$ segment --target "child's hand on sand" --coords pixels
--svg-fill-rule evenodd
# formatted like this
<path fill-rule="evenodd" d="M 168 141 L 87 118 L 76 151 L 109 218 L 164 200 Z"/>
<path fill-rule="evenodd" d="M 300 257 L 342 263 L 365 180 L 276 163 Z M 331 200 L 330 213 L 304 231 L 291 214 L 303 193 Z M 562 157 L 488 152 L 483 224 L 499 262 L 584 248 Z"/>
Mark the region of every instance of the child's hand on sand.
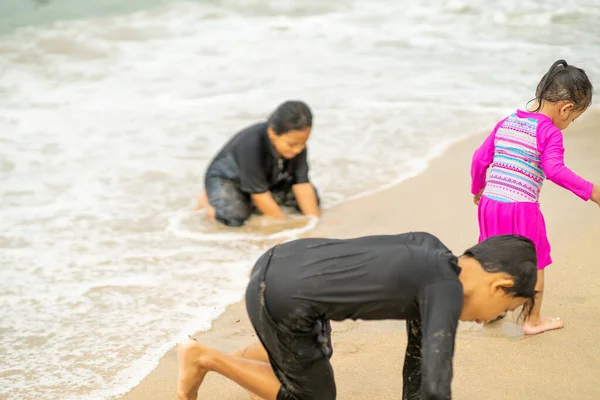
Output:
<path fill-rule="evenodd" d="M 477 205 L 478 205 L 483 192 L 483 188 L 478 194 L 474 195 L 473 200 L 474 204 Z"/>
<path fill-rule="evenodd" d="M 592 194 L 590 199 L 596 203 L 600 206 L 600 185 L 594 185 L 593 188 Z"/>

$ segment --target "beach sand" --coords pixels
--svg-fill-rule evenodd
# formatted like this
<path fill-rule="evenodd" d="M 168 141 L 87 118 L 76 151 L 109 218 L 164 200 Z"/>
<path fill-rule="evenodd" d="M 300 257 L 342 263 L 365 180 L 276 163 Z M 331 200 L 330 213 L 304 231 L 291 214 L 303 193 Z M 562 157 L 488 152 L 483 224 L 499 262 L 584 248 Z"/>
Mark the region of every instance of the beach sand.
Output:
<path fill-rule="evenodd" d="M 553 249 L 554 264 L 546 268 L 546 285 L 543 314 L 562 317 L 566 325 L 564 329 L 533 337 L 524 337 L 512 322 L 514 316 L 486 328 L 476 324 L 460 324 L 454 364 L 453 398 L 466 400 L 495 399 L 567 399 L 590 400 L 600 398 L 600 347 L 597 341 L 600 334 L 600 233 L 600 208 L 591 202 L 586 203 L 550 182 L 546 182 L 541 201 Z M 476 211 L 470 192 L 470 161 L 472 153 L 485 136 L 479 135 L 452 146 L 422 174 L 384 191 L 345 203 L 326 212 L 317 229 L 309 236 L 346 237 L 414 231 L 428 231 L 435 234 L 457 254 L 476 243 L 478 235 Z M 350 321 L 333 324 L 334 367 L 339 399 L 400 399 L 402 390 L 402 363 L 406 341 L 404 323 L 399 321 L 370 322 Z M 566 164 L 586 178 L 600 183 L 600 110 L 590 110 L 565 133 Z M 211 331 L 195 334 L 202 343 L 227 351 L 233 351 L 253 341 L 253 333 L 242 302 L 233 305 L 214 323 Z M 176 399 L 176 353 L 174 348 L 164 356 L 159 365 L 143 382 L 121 399 L 127 400 L 161 400 Z M 215 374 L 209 374 L 199 392 L 199 399 L 241 400 L 249 397 L 233 383 Z M 248 260 L 249 270 L 255 260 Z"/>

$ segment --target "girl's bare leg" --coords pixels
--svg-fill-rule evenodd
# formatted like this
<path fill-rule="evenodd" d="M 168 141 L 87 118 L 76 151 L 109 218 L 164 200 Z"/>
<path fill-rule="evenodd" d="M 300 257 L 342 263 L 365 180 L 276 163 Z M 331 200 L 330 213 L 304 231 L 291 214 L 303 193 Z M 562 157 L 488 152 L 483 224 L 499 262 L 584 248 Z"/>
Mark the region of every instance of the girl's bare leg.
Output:
<path fill-rule="evenodd" d="M 553 318 L 541 316 L 541 309 L 543 297 L 544 283 L 544 269 L 538 271 L 538 277 L 536 289 L 539 293 L 536 297 L 536 301 L 530 317 L 525 322 L 523 327 L 525 334 L 532 335 L 542 333 L 551 330 L 562 328 L 564 325 L 561 319 L 557 317 Z"/>
<path fill-rule="evenodd" d="M 178 356 L 178 370 L 179 368 L 177 395 L 180 400 L 196 400 L 198 390 L 207 372 L 214 371 L 232 380 L 245 389 L 265 400 L 275 400 L 281 386 L 269 363 L 241 357 L 220 352 L 202 345 L 194 340 L 187 340 L 179 345 Z M 255 348 L 258 355 L 260 350 Z"/>

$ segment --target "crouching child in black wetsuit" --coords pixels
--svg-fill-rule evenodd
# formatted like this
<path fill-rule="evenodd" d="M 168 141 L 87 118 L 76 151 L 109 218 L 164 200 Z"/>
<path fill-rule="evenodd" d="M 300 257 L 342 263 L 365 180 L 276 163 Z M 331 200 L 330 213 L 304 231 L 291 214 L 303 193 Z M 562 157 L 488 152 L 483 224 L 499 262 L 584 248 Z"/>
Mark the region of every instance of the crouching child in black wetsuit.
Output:
<path fill-rule="evenodd" d="M 270 217 L 285 218 L 280 206 L 296 208 L 305 215 L 319 216 L 319 200 L 316 190 L 309 180 L 309 170 L 306 143 L 312 130 L 312 113 L 305 103 L 298 101 L 288 101 L 283 103 L 272 113 L 267 122 L 258 123 L 250 126 L 238 133 L 223 147 L 210 164 L 205 175 L 205 190 L 198 199 L 196 210 L 206 208 L 210 218 L 232 227 L 239 227 L 257 210 Z"/>
<path fill-rule="evenodd" d="M 345 240 L 312 238 L 293 241 L 275 246 L 258 259 L 252 271 L 246 294 L 247 312 L 260 341 L 234 354 L 226 354 L 189 339 L 179 345 L 178 396 L 180 400 L 196 400 L 198 389 L 207 371 L 214 371 L 234 381 L 248 391 L 265 400 L 332 400 L 336 398 L 336 388 L 330 358 L 332 354 L 330 320 L 339 321 L 348 319 L 379 320 L 393 319 L 406 320 L 408 339 L 403 370 L 403 400 L 451 399 L 454 347 L 458 321 L 488 321 L 507 311 L 523 306 L 523 312 L 526 316 L 534 306 L 537 275 L 537 259 L 533 243 L 527 238 L 511 235 L 494 236 L 465 251 L 462 256 L 456 257 L 436 237 L 426 233 L 408 233 L 396 235 L 369 236 Z"/>

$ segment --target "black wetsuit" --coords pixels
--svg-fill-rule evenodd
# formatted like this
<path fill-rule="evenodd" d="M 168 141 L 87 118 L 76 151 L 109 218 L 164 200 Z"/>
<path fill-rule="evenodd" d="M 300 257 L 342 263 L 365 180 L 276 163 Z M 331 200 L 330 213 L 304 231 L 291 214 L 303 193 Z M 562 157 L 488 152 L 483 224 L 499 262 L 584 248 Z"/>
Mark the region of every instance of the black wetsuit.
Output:
<path fill-rule="evenodd" d="M 229 226 L 241 226 L 255 210 L 250 195 L 271 191 L 273 197 L 277 203 L 283 206 L 298 208 L 296 200 L 291 189 L 293 184 L 309 183 L 307 155 L 306 149 L 290 160 L 279 157 L 268 136 L 267 131 L 268 127 L 267 123 L 260 123 L 249 126 L 235 135 L 220 151 L 212 161 L 207 170 L 205 177 L 205 188 L 209 202 L 215 209 L 217 220 Z"/>
<path fill-rule="evenodd" d="M 340 321 L 347 319 L 377 320 L 394 319 L 407 321 L 408 342 L 403 373 L 403 400 L 450 399 L 455 335 L 463 302 L 463 289 L 458 277 L 460 270 L 456 258 L 435 236 L 425 233 L 407 233 L 398 235 L 370 236 L 346 240 L 332 239 L 302 239 L 277 245 L 259 258 L 252 272 L 246 295 L 247 310 L 251 321 L 268 354 L 272 366 L 282 385 L 277 400 L 331 400 L 336 398 L 335 382 L 329 359 L 332 354 L 329 320 Z"/>

